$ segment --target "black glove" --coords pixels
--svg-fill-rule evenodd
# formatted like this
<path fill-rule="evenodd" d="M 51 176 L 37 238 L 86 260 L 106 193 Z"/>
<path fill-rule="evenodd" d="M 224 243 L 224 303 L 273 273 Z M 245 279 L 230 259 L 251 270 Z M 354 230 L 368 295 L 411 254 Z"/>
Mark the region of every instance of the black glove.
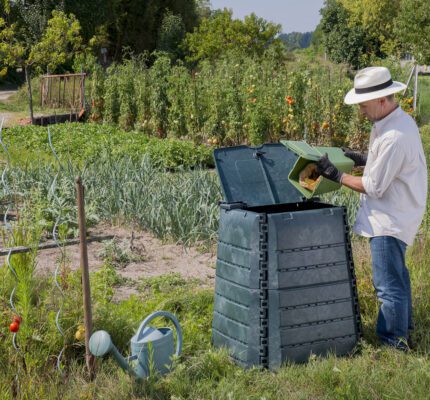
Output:
<path fill-rule="evenodd" d="M 336 182 L 340 183 L 341 178 L 343 173 L 338 170 L 331 162 L 328 157 L 328 156 L 327 152 L 325 155 L 321 157 L 319 161 L 316 163 L 317 167 L 316 170 L 319 175 L 321 175 L 326 178 Z"/>
<path fill-rule="evenodd" d="M 345 156 L 353 160 L 354 161 L 354 165 L 355 167 L 360 166 L 365 166 L 367 161 L 367 153 L 362 153 L 353 151 L 348 149 L 342 148 L 343 151 Z"/>

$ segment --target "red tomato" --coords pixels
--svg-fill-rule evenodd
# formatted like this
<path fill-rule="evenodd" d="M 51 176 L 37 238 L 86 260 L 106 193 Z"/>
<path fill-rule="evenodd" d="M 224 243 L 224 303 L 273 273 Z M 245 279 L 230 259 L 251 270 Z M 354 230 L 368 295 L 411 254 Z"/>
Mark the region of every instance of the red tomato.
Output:
<path fill-rule="evenodd" d="M 17 315 L 16 314 L 13 318 L 13 322 L 15 322 L 19 324 L 22 322 L 22 317 L 21 317 Z"/>
<path fill-rule="evenodd" d="M 12 322 L 9 327 L 10 331 L 14 333 L 18 332 L 19 328 L 19 323 L 15 322 Z"/>

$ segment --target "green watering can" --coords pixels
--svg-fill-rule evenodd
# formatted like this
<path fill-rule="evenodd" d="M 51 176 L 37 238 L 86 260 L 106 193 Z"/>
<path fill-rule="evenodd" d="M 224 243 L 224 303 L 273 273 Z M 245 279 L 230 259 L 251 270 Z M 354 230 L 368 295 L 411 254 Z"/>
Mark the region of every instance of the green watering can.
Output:
<path fill-rule="evenodd" d="M 157 311 L 147 317 L 141 324 L 136 333 L 131 339 L 131 356 L 126 358 L 121 355 L 113 343 L 108 332 L 101 330 L 92 334 L 89 343 L 90 352 L 95 356 L 103 356 L 110 353 L 121 367 L 129 373 L 139 379 L 147 377 L 154 373 L 154 372 L 163 375 L 171 370 L 174 355 L 179 357 L 182 347 L 182 332 L 178 321 L 174 315 L 165 311 Z M 177 334 L 177 341 L 175 349 L 174 342 L 173 330 L 167 327 L 155 329 L 147 325 L 155 318 L 161 316 L 166 317 L 174 323 Z"/>
<path fill-rule="evenodd" d="M 320 159 L 326 152 L 330 161 L 342 172 L 350 173 L 354 165 L 354 161 L 344 155 L 342 148 L 330 147 L 314 147 L 303 141 L 291 141 L 281 140 L 281 143 L 288 148 L 298 156 L 298 159 L 290 172 L 288 178 L 292 185 L 298 189 L 307 199 L 317 195 L 340 189 L 341 185 L 321 176 L 313 191 L 310 190 L 301 186 L 299 182 L 299 176 L 301 171 L 310 163 L 314 163 Z"/>

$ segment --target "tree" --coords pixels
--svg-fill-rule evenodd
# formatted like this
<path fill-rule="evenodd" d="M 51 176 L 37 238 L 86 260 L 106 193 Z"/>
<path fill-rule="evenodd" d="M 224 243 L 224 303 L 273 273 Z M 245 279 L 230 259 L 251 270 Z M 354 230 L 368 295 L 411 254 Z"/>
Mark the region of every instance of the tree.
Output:
<path fill-rule="evenodd" d="M 291 32 L 291 33 L 279 35 L 279 39 L 286 45 L 287 50 L 291 51 L 297 49 L 306 48 L 310 46 L 312 36 L 312 32 L 307 32 L 303 33 L 299 32 Z"/>
<path fill-rule="evenodd" d="M 373 42 L 376 44 L 377 48 L 373 49 L 373 53 L 395 54 L 399 46 L 399 42 L 394 31 L 394 22 L 397 17 L 402 0 L 362 0 L 358 1 L 354 0 L 339 0 L 341 4 L 345 7 L 349 14 L 349 26 L 358 26 L 362 28 L 366 35 L 373 38 Z"/>
<path fill-rule="evenodd" d="M 420 64 L 430 64 L 430 2 L 427 0 L 402 0 L 398 16 L 395 22 L 395 31 L 400 41 L 402 50 L 411 53 Z"/>
<path fill-rule="evenodd" d="M 14 2 L 9 13 L 15 13 L 15 23 L 9 23 L 4 19 L 0 19 L 0 65 L 4 68 L 18 66 L 24 68 L 28 90 L 30 116 L 33 123 L 33 111 L 31 81 L 31 72 L 34 67 L 44 68 L 48 67 L 53 70 L 75 54 L 79 50 L 81 43 L 79 21 L 72 15 L 67 16 L 64 12 L 54 10 L 45 27 L 40 26 L 44 21 L 45 4 L 38 3 L 39 7 L 30 5 L 35 14 L 29 16 L 25 13 L 29 10 L 29 5 L 22 2 Z"/>
<path fill-rule="evenodd" d="M 206 18 L 210 17 L 211 13 L 211 5 L 209 0 L 196 0 L 196 8 L 199 18 Z"/>
<path fill-rule="evenodd" d="M 318 52 L 322 51 L 323 43 L 323 34 L 321 24 L 319 24 L 316 28 L 314 32 L 312 34 L 311 41 L 311 45 L 314 50 Z"/>
<path fill-rule="evenodd" d="M 366 59 L 368 52 L 368 47 L 367 38 L 365 33 L 361 26 L 351 26 L 349 23 L 349 12 L 336 0 L 326 0 L 324 6 L 320 11 L 322 16 L 320 25 L 323 35 L 323 44 L 329 58 L 336 63 L 347 63 L 357 69 L 361 67 L 366 63 Z"/>
<path fill-rule="evenodd" d="M 276 37 L 280 32 L 281 26 L 267 21 L 252 14 L 245 17 L 244 21 L 232 18 L 233 10 L 225 9 L 214 12 L 212 16 L 208 18 L 203 18 L 202 22 L 193 32 L 187 34 L 183 43 L 183 47 L 189 54 L 187 58 L 190 61 L 198 61 L 204 59 L 215 60 L 228 50 L 236 50 L 245 54 L 261 56 L 268 48 L 275 48 L 280 54 L 282 51 L 282 42 Z"/>
<path fill-rule="evenodd" d="M 103 23 L 106 27 L 111 45 L 110 52 L 115 60 L 120 60 L 122 56 L 124 47 L 130 48 L 132 52 L 139 54 L 146 51 L 151 52 L 157 48 L 157 40 L 162 23 L 165 15 L 170 13 L 176 16 L 180 16 L 184 25 L 186 31 L 189 32 L 195 27 L 198 21 L 198 17 L 195 0 L 106 0 L 107 16 Z M 78 7 L 81 2 L 76 2 Z"/>
<path fill-rule="evenodd" d="M 158 33 L 157 44 L 157 50 L 164 51 L 176 57 L 180 56 L 180 52 L 179 45 L 184 38 L 186 33 L 185 26 L 181 17 L 170 12 L 167 12 L 164 16 L 161 26 Z"/>

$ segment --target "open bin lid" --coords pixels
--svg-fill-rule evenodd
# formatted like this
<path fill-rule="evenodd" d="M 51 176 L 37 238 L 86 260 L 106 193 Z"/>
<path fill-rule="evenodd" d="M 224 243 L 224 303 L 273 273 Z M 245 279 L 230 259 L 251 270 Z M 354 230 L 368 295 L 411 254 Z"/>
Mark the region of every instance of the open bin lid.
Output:
<path fill-rule="evenodd" d="M 245 203 L 247 207 L 263 206 L 268 205 L 301 202 L 303 197 L 299 191 L 291 184 L 288 178 L 289 173 L 297 160 L 297 156 L 282 144 L 266 144 L 256 148 L 244 146 L 222 148 L 214 150 L 215 165 L 220 179 L 225 201 L 229 203 Z"/>

